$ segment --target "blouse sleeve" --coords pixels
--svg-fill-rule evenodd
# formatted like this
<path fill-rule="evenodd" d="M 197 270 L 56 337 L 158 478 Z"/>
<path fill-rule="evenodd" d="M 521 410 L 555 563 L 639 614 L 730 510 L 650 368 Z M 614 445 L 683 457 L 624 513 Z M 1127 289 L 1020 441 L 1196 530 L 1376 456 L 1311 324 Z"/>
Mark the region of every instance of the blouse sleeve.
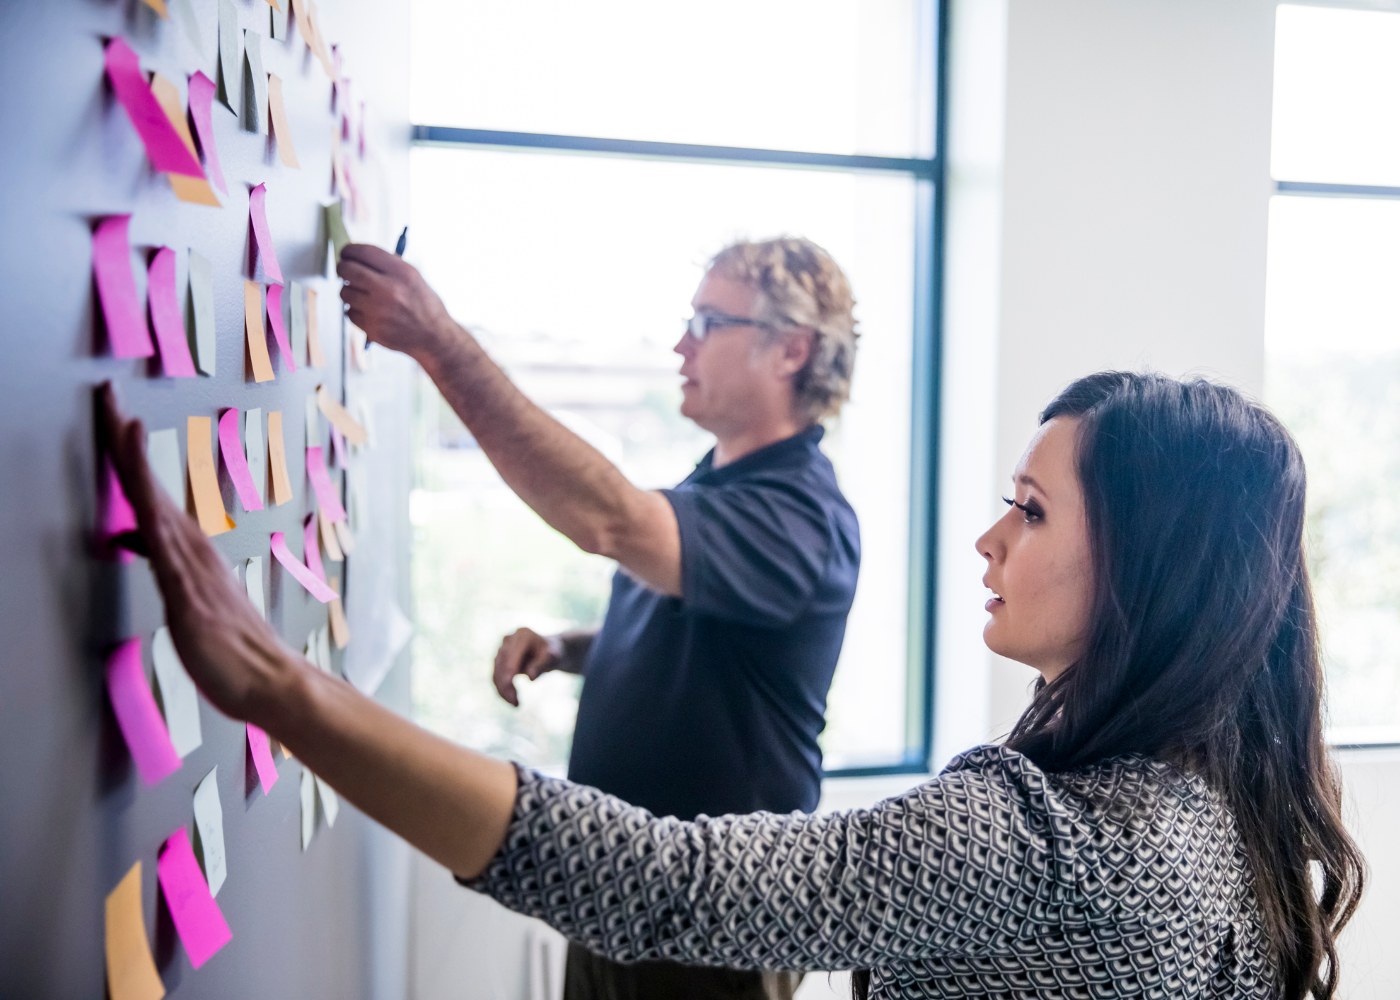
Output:
<path fill-rule="evenodd" d="M 572 939 L 618 962 L 656 959 L 739 968 L 840 969 L 948 956 L 993 954 L 1060 921 L 1072 897 L 1074 855 L 1081 834 L 1038 770 L 1010 751 L 987 747 L 984 767 L 955 770 L 872 808 L 814 816 L 761 813 L 684 821 L 659 818 L 590 788 L 524 771 L 514 815 L 503 847 L 481 878 L 464 883 L 518 911 L 544 920 Z"/>

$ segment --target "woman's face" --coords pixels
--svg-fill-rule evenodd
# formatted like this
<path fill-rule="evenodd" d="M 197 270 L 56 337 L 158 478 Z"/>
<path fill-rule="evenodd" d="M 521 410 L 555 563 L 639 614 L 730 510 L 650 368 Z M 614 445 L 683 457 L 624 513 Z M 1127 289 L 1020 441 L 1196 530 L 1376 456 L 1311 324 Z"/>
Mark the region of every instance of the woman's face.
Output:
<path fill-rule="evenodd" d="M 989 563 L 983 581 L 994 595 L 985 605 L 990 617 L 984 627 L 984 641 L 992 651 L 1036 668 L 1049 682 L 1082 654 L 1088 638 L 1093 579 L 1083 495 L 1076 470 L 1076 418 L 1056 417 L 1041 425 L 1013 473 L 1012 507 L 977 540 L 977 549 Z"/>

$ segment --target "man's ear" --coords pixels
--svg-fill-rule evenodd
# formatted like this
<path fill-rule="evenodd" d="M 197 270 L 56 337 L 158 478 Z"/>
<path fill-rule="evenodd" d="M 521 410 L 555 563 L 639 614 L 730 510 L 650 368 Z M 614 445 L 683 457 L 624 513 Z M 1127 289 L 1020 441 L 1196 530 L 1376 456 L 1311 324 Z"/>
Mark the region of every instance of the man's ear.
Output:
<path fill-rule="evenodd" d="M 793 376 L 807 365 L 812 353 L 815 335 L 812 330 L 804 328 L 786 335 L 782 339 L 776 363 L 778 373 L 785 377 Z"/>

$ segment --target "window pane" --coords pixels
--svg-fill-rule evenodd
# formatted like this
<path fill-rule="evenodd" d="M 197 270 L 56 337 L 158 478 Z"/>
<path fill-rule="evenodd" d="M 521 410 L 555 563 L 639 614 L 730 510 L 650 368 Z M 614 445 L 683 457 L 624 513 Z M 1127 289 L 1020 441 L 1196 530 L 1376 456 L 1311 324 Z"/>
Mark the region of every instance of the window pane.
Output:
<path fill-rule="evenodd" d="M 1274 177 L 1286 180 L 1400 186 L 1400 14 L 1284 5 L 1277 12 L 1272 167 Z"/>
<path fill-rule="evenodd" d="M 904 176 L 738 167 L 522 152 L 420 148 L 412 151 L 413 256 L 458 319 L 485 331 L 484 342 L 526 392 L 613 459 L 640 486 L 665 486 L 684 478 L 709 445 L 707 437 L 679 416 L 679 359 L 671 353 L 707 256 L 735 237 L 800 232 L 826 247 L 847 271 L 857 295 L 862 337 L 851 402 L 824 444 L 862 524 L 863 558 L 859 588 L 832 694 L 825 741 L 828 767 L 900 759 L 904 749 L 910 402 L 915 182 Z M 516 500 L 432 394 L 425 395 L 419 485 L 414 496 L 416 594 L 421 629 L 415 654 L 415 697 L 425 722 L 471 745 L 510 750 L 537 762 L 562 756 L 572 725 L 572 680 L 562 678 L 526 696 L 527 706 L 517 713 L 500 703 L 486 680 L 500 635 L 524 624 L 542 631 L 600 622 L 612 564 L 577 552 Z"/>
<path fill-rule="evenodd" d="M 931 28 L 921 17 L 926 0 L 768 0 L 711 0 L 703 5 L 635 0 L 519 2 L 515 0 L 414 0 L 412 119 L 424 124 L 691 143 L 905 156 L 928 155 L 931 87 L 921 81 L 918 55 L 931 47 Z"/>
<path fill-rule="evenodd" d="M 1267 398 L 1300 441 L 1309 470 L 1308 540 L 1328 672 L 1332 735 L 1337 742 L 1400 741 L 1400 446 L 1400 282 L 1400 202 L 1330 198 L 1274 197 L 1271 207 L 1266 320 Z"/>

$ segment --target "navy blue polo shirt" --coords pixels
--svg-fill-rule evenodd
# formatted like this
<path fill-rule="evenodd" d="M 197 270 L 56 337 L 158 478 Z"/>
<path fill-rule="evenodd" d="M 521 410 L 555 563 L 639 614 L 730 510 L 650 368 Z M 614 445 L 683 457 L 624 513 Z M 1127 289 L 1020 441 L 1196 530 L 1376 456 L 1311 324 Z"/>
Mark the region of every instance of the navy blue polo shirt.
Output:
<path fill-rule="evenodd" d="M 816 425 L 716 470 L 711 451 L 684 482 L 666 492 L 680 527 L 682 598 L 661 595 L 620 570 L 615 574 L 606 618 L 588 653 L 569 769 L 569 779 L 594 786 L 661 815 L 691 819 L 698 815 L 815 809 L 820 792 L 821 755 L 817 740 L 856 585 L 859 562 L 859 536 L 855 514 L 839 490 L 831 463 L 818 449 L 823 430 Z"/>

